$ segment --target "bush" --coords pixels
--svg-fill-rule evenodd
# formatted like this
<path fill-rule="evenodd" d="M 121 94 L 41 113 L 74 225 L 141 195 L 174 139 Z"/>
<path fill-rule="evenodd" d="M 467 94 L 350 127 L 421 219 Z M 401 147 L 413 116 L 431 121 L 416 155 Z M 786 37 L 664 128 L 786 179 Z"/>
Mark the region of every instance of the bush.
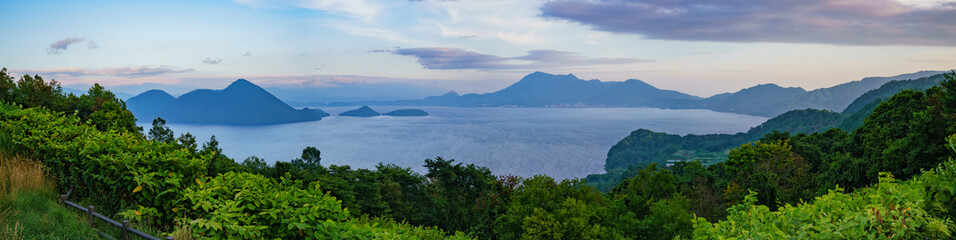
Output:
<path fill-rule="evenodd" d="M 170 144 L 145 140 L 137 133 L 113 130 L 106 132 L 97 130 L 95 126 L 84 124 L 77 116 L 67 116 L 42 108 L 21 109 L 17 106 L 0 103 L 0 131 L 11 137 L 10 145 L 18 152 L 40 160 L 50 175 L 55 178 L 60 189 L 65 189 L 72 185 L 76 186 L 75 196 L 86 200 L 105 213 L 123 212 L 128 219 L 141 220 L 155 224 L 169 223 L 181 208 L 182 192 L 193 180 L 204 176 L 211 154 L 199 155 Z"/>
<path fill-rule="evenodd" d="M 317 238 L 328 235 L 327 225 L 347 220 L 349 212 L 342 208 L 339 201 L 320 190 L 318 182 L 313 182 L 303 189 L 301 181 L 292 181 L 285 178 L 279 180 L 267 178 L 259 174 L 230 172 L 218 176 L 205 182 L 199 181 L 195 187 L 187 189 L 185 196 L 191 201 L 193 213 L 199 217 L 189 223 L 192 231 L 199 236 L 216 239 L 223 238 Z"/>

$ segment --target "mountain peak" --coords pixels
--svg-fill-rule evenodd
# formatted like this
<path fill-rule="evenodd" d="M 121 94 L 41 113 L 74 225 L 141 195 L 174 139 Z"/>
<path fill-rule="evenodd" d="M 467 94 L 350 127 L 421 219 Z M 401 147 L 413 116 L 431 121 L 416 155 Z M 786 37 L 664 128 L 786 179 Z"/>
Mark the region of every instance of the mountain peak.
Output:
<path fill-rule="evenodd" d="M 226 89 L 245 88 L 257 88 L 262 89 L 259 86 L 245 79 L 238 79 L 230 84 Z"/>
<path fill-rule="evenodd" d="M 381 114 L 375 111 L 369 107 L 367 106 L 362 106 L 361 108 L 344 112 L 339 114 L 339 116 L 360 117 L 367 117 L 380 116 Z"/>
<path fill-rule="evenodd" d="M 574 81 L 581 81 L 577 77 L 572 74 L 562 75 L 558 75 L 537 71 L 527 75 L 520 80 L 515 84 L 532 82 L 539 83 L 545 83 L 545 82 L 549 83 L 561 81 L 567 82 Z"/>

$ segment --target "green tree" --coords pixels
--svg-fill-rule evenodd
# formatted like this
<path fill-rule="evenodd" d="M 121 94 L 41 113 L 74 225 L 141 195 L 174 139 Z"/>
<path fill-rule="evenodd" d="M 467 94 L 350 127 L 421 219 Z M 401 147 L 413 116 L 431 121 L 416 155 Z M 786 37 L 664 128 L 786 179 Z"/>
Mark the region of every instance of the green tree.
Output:
<path fill-rule="evenodd" d="M 301 169 L 311 170 L 319 168 L 321 165 L 321 156 L 320 158 L 321 153 L 318 149 L 312 146 L 308 146 L 302 150 L 301 157 L 296 159 L 292 160 L 292 164 L 298 168 Z"/>
<path fill-rule="evenodd" d="M 165 126 L 166 122 L 163 118 L 157 118 L 153 120 L 152 127 L 148 134 L 149 139 L 154 141 L 167 143 L 172 144 L 176 140 L 174 134 L 172 130 Z"/>
<path fill-rule="evenodd" d="M 191 153 L 197 153 L 197 145 L 195 137 L 189 133 L 184 133 L 186 134 L 181 134 L 179 138 L 177 138 L 178 145 L 182 148 L 184 148 L 190 152 Z"/>
<path fill-rule="evenodd" d="M 757 203 L 767 206 L 773 210 L 783 203 L 794 203 L 807 198 L 806 188 L 809 178 L 808 171 L 809 167 L 801 157 L 792 153 L 788 141 L 779 141 L 768 143 L 758 142 L 745 144 L 731 151 L 725 166 L 727 170 L 736 173 L 734 183 L 742 187 L 734 191 L 741 191 L 745 189 L 750 189 L 757 192 Z"/>
<path fill-rule="evenodd" d="M 115 94 L 98 84 L 94 84 L 86 94 L 76 97 L 71 94 L 68 101 L 73 103 L 72 105 L 78 116 L 85 120 L 90 120 L 92 124 L 102 131 L 107 131 L 113 129 L 120 131 L 139 133 L 143 130 L 136 124 L 136 119 L 131 112 L 127 110 L 125 102 L 116 98 Z"/>
<path fill-rule="evenodd" d="M 433 160 L 427 158 L 424 165 L 428 171 L 426 176 L 431 182 L 429 190 L 434 199 L 434 206 L 426 210 L 432 213 L 433 224 L 451 232 L 458 231 L 473 231 L 473 227 L 480 225 L 490 227 L 492 224 L 481 224 L 485 222 L 495 221 L 493 217 L 486 217 L 493 206 L 487 206 L 490 208 L 479 208 L 483 201 L 487 201 L 487 197 L 493 191 L 496 178 L 488 168 L 476 166 L 472 164 L 464 165 L 460 163 L 455 164 L 453 160 L 445 160 L 439 157 Z"/>
<path fill-rule="evenodd" d="M 495 222 L 494 232 L 496 237 L 500 239 L 617 239 L 623 238 L 621 231 L 611 227 L 607 221 L 609 214 L 620 214 L 608 212 L 607 198 L 593 187 L 586 185 L 582 180 L 563 180 L 559 183 L 555 182 L 553 178 L 538 175 L 524 180 L 517 187 L 512 195 L 506 211 L 498 216 Z"/>
<path fill-rule="evenodd" d="M 17 81 L 17 87 L 13 89 L 12 94 L 14 102 L 21 104 L 24 108 L 41 107 L 46 107 L 53 110 L 60 111 L 64 110 L 62 105 L 64 98 L 60 84 L 56 80 L 44 81 L 42 77 L 38 75 L 32 76 L 25 75 Z"/>
<path fill-rule="evenodd" d="M 14 102 L 13 93 L 14 89 L 16 89 L 16 83 L 14 82 L 14 78 L 9 75 L 6 68 L 2 68 L 0 71 L 0 101 L 10 103 Z"/>

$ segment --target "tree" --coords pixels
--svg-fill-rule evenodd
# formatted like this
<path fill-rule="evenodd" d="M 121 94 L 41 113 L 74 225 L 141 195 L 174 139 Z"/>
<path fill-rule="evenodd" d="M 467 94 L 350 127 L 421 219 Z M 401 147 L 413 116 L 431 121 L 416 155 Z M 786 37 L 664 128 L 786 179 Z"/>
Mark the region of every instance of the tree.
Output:
<path fill-rule="evenodd" d="M 757 142 L 745 144 L 736 149 L 731 150 L 725 167 L 728 171 L 735 172 L 736 176 L 733 182 L 742 187 L 734 191 L 744 191 L 750 189 L 758 193 L 757 198 L 759 204 L 766 205 L 773 211 L 782 203 L 795 203 L 802 199 L 806 198 L 806 185 L 809 179 L 808 174 L 809 167 L 802 158 L 792 153 L 788 141 L 778 141 L 769 143 Z"/>
<path fill-rule="evenodd" d="M 16 83 L 14 82 L 14 78 L 9 75 L 6 68 L 2 68 L 0 71 L 0 102 L 14 102 L 13 95 L 13 90 L 16 89 Z"/>
<path fill-rule="evenodd" d="M 222 150 L 219 146 L 219 142 L 216 137 L 215 135 L 212 135 L 209 141 L 203 144 L 202 150 L 200 152 L 204 154 L 213 153 L 211 154 L 217 155 L 221 154 Z"/>
<path fill-rule="evenodd" d="M 301 157 L 297 159 L 292 160 L 292 163 L 295 167 L 300 169 L 311 170 L 319 168 L 321 165 L 321 156 L 320 158 L 321 153 L 318 149 L 312 146 L 308 146 L 302 150 Z"/>
<path fill-rule="evenodd" d="M 148 134 L 149 139 L 154 141 L 168 143 L 173 144 L 175 140 L 173 131 L 165 126 L 166 122 L 163 118 L 157 118 L 153 120 L 152 127 Z"/>
<path fill-rule="evenodd" d="M 502 239 L 619 239 L 624 237 L 619 229 L 611 227 L 612 223 L 622 218 L 611 218 L 606 197 L 594 188 L 585 184 L 580 180 L 563 180 L 557 184 L 552 177 L 538 175 L 524 180 L 514 191 L 505 211 L 497 216 L 494 229 L 495 237 Z M 612 214 L 626 215 L 619 211 Z"/>
<path fill-rule="evenodd" d="M 68 101 L 73 102 L 72 107 L 81 118 L 85 120 L 90 120 L 92 124 L 102 131 L 107 131 L 113 129 L 120 131 L 131 132 L 141 132 L 142 130 L 136 123 L 136 119 L 131 112 L 127 110 L 125 102 L 116 98 L 115 94 L 98 84 L 94 84 L 87 93 L 82 95 L 77 98 L 71 94 Z"/>
<path fill-rule="evenodd" d="M 46 107 L 53 110 L 60 111 L 64 110 L 61 105 L 64 99 L 61 86 L 57 81 L 53 80 L 46 82 L 38 75 L 32 76 L 25 75 L 17 81 L 17 87 L 13 89 L 12 94 L 14 102 L 21 104 L 24 108 L 41 107 Z"/>
<path fill-rule="evenodd" d="M 181 134 L 177 141 L 180 147 L 187 149 L 190 153 L 196 153 L 197 151 L 197 145 L 195 137 L 189 133 L 184 133 L 186 134 Z"/>
<path fill-rule="evenodd" d="M 480 208 L 481 204 L 492 191 L 496 179 L 488 168 L 475 166 L 474 164 L 463 165 L 459 163 L 454 165 L 454 160 L 445 160 L 439 157 L 433 160 L 426 158 L 424 166 L 429 170 L 425 176 L 432 182 L 429 189 L 435 205 L 428 209 L 433 215 L 434 224 L 448 231 L 469 231 L 473 227 L 486 222 L 494 221 L 493 217 L 485 217 L 491 208 Z M 484 224 L 489 228 L 492 224 Z"/>

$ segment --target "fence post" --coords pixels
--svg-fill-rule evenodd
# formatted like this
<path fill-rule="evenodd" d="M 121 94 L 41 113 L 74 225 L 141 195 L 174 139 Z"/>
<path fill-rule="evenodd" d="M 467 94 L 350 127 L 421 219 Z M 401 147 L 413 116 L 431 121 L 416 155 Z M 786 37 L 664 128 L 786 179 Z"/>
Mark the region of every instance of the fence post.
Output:
<path fill-rule="evenodd" d="M 88 206 L 88 221 L 90 226 L 93 227 L 94 227 L 94 218 L 93 214 L 95 211 L 94 206 Z"/>
<path fill-rule="evenodd" d="M 129 238 L 129 224 L 130 226 L 129 220 L 123 220 L 122 225 L 123 232 L 122 235 L 123 240 L 128 240 Z"/>

